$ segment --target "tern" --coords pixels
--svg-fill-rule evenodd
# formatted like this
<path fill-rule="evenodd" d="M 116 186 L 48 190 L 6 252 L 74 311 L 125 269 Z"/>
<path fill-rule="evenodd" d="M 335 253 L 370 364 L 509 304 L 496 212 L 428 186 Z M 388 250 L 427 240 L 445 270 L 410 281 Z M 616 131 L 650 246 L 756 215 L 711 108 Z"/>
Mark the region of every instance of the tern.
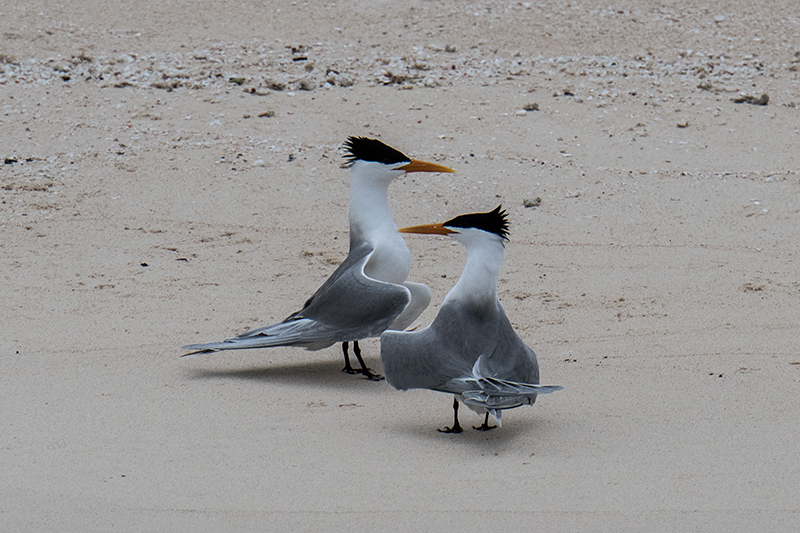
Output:
<path fill-rule="evenodd" d="M 407 233 L 446 235 L 463 244 L 467 250 L 467 260 L 460 278 L 447 295 L 435 320 L 424 329 L 412 332 L 386 331 L 381 335 L 381 357 L 387 382 L 398 390 L 427 389 L 454 394 L 454 425 L 439 431 L 459 434 L 462 430 L 458 418 L 459 399 L 472 409 L 485 415 L 483 425 L 474 429 L 487 430 L 498 426 L 489 426 L 489 414 L 500 426 L 502 410 L 533 404 L 539 394 L 554 392 L 564 387 L 539 385 L 539 369 L 535 353 L 520 338 L 514 330 L 497 297 L 497 283 L 504 256 L 505 243 L 508 239 L 507 214 L 499 206 L 491 212 L 460 215 L 444 223 L 401 228 L 398 232 Z"/>
<path fill-rule="evenodd" d="M 456 172 L 448 167 L 414 159 L 376 139 L 350 136 L 344 145 L 346 162 L 344 166 L 350 168 L 350 185 L 348 213 L 350 240 L 348 256 L 303 306 L 280 323 L 256 329 L 220 342 L 184 346 L 183 350 L 191 350 L 187 355 L 237 349 L 294 346 L 317 350 L 341 342 L 345 361 L 344 372 L 363 375 L 372 380 L 384 379 L 368 369 L 362 358 L 358 340 L 378 336 L 388 329 L 406 329 L 430 303 L 431 291 L 423 284 L 406 281 L 410 268 L 411 254 L 390 213 L 388 202 L 388 188 L 394 180 L 409 172 Z M 361 369 L 354 369 L 349 361 L 348 344 L 351 340 Z"/>

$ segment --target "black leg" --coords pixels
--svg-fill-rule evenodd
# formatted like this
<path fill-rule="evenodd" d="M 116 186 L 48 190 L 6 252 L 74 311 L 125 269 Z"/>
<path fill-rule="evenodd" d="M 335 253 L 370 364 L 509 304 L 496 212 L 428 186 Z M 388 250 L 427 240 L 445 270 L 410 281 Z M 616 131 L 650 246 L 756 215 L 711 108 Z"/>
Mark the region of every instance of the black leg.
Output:
<path fill-rule="evenodd" d="M 353 350 L 359 363 L 361 366 L 361 370 L 355 372 L 359 372 L 362 374 L 368 379 L 374 381 L 379 381 L 384 379 L 383 376 L 372 372 L 371 370 L 367 368 L 363 360 L 361 353 L 360 347 L 357 340 L 353 344 Z"/>
<path fill-rule="evenodd" d="M 362 357 L 360 347 L 357 340 L 353 342 L 353 351 L 362 369 L 355 369 L 351 366 L 348 352 L 349 344 L 346 340 L 342 345 L 345 362 L 345 366 L 342 371 L 351 374 L 362 374 L 368 379 L 375 381 L 384 380 L 383 376 L 374 373 L 366 367 Z"/>
<path fill-rule="evenodd" d="M 481 426 L 473 426 L 474 429 L 482 431 L 487 431 L 493 429 L 497 427 L 496 425 L 490 426 L 488 423 L 489 415 L 488 411 L 485 416 L 485 420 Z"/>
<path fill-rule="evenodd" d="M 460 433 L 464 430 L 460 425 L 458 419 L 458 413 L 459 403 L 456 397 L 454 397 L 453 407 L 454 413 L 454 423 L 452 427 L 448 428 L 438 429 L 439 432 L 446 433 Z"/>
<path fill-rule="evenodd" d="M 349 355 L 348 351 L 349 343 L 346 341 L 342 343 L 343 355 L 344 353 L 345 366 L 342 371 L 350 374 L 355 374 L 360 372 L 354 369 L 353 369 L 350 363 Z"/>

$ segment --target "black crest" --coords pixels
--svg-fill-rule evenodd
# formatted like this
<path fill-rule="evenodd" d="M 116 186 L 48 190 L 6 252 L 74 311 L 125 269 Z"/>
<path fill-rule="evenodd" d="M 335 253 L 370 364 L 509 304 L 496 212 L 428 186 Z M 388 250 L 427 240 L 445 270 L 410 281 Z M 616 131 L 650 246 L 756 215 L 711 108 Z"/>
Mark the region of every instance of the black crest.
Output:
<path fill-rule="evenodd" d="M 345 157 L 346 161 L 345 166 L 349 167 L 357 160 L 377 162 L 384 164 L 391 165 L 404 162 L 410 162 L 411 159 L 399 151 L 391 147 L 376 139 L 362 137 L 350 136 L 344 144 L 346 152 Z"/>
<path fill-rule="evenodd" d="M 463 228 L 474 228 L 495 234 L 508 241 L 508 227 L 509 225 L 506 211 L 501 209 L 502 205 L 498 205 L 495 209 L 489 212 L 466 214 L 458 216 L 444 223 L 444 227 Z"/>

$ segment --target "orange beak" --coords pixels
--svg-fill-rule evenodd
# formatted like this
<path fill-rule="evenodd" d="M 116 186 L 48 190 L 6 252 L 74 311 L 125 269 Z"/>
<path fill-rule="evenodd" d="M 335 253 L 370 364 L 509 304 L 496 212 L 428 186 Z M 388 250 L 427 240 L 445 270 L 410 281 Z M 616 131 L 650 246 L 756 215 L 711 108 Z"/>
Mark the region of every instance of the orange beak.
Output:
<path fill-rule="evenodd" d="M 398 229 L 398 232 L 405 233 L 424 234 L 447 235 L 458 232 L 446 228 L 441 222 L 437 224 L 430 224 L 406 227 Z"/>
<path fill-rule="evenodd" d="M 445 166 L 423 161 L 411 159 L 411 162 L 399 168 L 400 170 L 404 170 L 406 172 L 432 172 L 455 173 L 455 170 Z"/>

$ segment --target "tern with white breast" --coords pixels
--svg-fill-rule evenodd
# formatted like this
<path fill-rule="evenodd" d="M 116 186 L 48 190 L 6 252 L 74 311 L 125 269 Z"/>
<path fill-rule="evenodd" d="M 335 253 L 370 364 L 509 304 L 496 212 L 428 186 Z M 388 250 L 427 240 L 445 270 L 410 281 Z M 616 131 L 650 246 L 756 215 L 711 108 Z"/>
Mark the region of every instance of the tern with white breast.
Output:
<path fill-rule="evenodd" d="M 517 336 L 497 297 L 497 284 L 508 233 L 507 215 L 499 206 L 491 212 L 460 215 L 444 223 L 409 227 L 398 230 L 404 233 L 447 235 L 467 247 L 467 260 L 460 279 L 447 295 L 437 316 L 427 328 L 412 332 L 386 331 L 381 335 L 381 357 L 387 382 L 398 390 L 427 389 L 454 394 L 454 425 L 439 431 L 454 433 L 462 432 L 458 417 L 459 399 L 472 409 L 485 415 L 483 425 L 474 429 L 486 430 L 495 428 L 488 423 L 490 414 L 500 426 L 502 410 L 533 404 L 538 395 L 562 390 L 561 386 L 539 385 L 539 369 L 535 353 Z"/>
<path fill-rule="evenodd" d="M 350 168 L 350 186 L 348 216 L 350 232 L 349 254 L 336 270 L 299 310 L 280 323 L 256 329 L 220 342 L 184 346 L 189 355 L 227 350 L 288 346 L 295 346 L 316 350 L 342 342 L 346 372 L 362 374 L 370 379 L 383 379 L 365 366 L 357 340 L 378 336 L 388 329 L 406 329 L 430 303 L 431 293 L 426 285 L 406 281 L 410 268 L 411 254 L 389 211 L 388 188 L 394 180 L 410 172 L 455 172 L 446 166 L 412 159 L 378 140 L 362 137 L 349 137 L 345 145 L 347 161 L 344 165 Z M 351 340 L 361 369 L 351 368 L 348 352 L 348 344 Z"/>

